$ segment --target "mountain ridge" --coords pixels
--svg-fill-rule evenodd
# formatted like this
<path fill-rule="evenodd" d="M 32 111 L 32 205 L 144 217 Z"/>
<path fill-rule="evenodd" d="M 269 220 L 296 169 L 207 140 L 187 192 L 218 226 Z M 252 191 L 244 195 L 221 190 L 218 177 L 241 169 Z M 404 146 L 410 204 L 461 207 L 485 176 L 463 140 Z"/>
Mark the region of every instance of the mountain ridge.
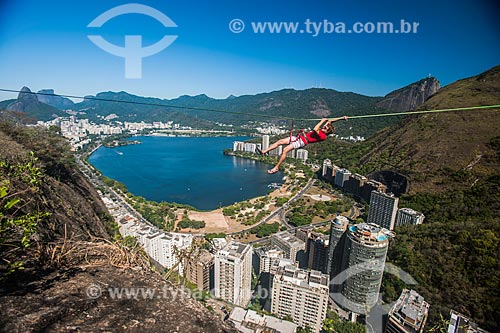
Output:
<path fill-rule="evenodd" d="M 58 109 L 54 107 L 39 101 L 36 94 L 33 93 L 28 87 L 24 86 L 20 91 L 17 98 L 18 99 L 8 100 L 0 102 L 0 110 L 21 112 L 25 114 L 28 118 L 32 118 L 32 121 L 40 120 L 44 121 L 53 119 L 57 116 L 63 116 L 66 114 Z"/>
<path fill-rule="evenodd" d="M 499 166 L 488 163 L 496 153 L 489 143 L 499 135 L 497 130 L 500 126 L 500 111 L 493 110 L 474 110 L 410 116 L 400 123 L 381 131 L 372 137 L 370 141 L 374 148 L 360 158 L 359 165 L 374 164 L 380 169 L 387 168 L 397 168 L 412 178 L 412 192 L 447 189 L 441 184 L 458 172 L 467 171 L 469 181 L 474 182 L 477 177 L 483 179 Z M 427 110 L 500 104 L 500 65 L 481 74 L 451 83 L 432 96 L 418 109 Z M 424 179 L 415 176 L 423 171 L 425 172 Z"/>
<path fill-rule="evenodd" d="M 215 99 L 203 94 L 192 96 L 185 95 L 170 99 L 138 96 L 124 91 L 116 92 L 110 91 L 98 93 L 94 96 L 88 96 L 81 102 L 72 104 L 71 109 L 79 113 L 78 117 L 88 118 L 95 121 L 110 114 L 117 114 L 119 121 L 144 121 L 149 122 L 165 120 L 170 120 L 186 125 L 195 124 L 200 127 L 211 128 L 216 123 L 224 123 L 238 126 L 251 123 L 257 123 L 265 121 L 283 125 L 289 123 L 289 118 L 296 118 L 301 127 L 307 127 L 315 125 L 308 121 L 298 119 L 305 119 L 340 116 L 345 115 L 361 115 L 371 113 L 381 113 L 397 111 L 403 111 L 402 106 L 418 104 L 427 97 L 428 93 L 420 94 L 418 100 L 410 93 L 405 93 L 407 89 L 418 90 L 420 86 L 427 83 L 428 79 L 423 79 L 397 90 L 399 96 L 374 97 L 351 92 L 342 92 L 325 88 L 311 88 L 300 90 L 286 88 L 270 92 L 265 92 L 252 95 L 230 96 L 224 99 Z M 365 119 L 358 121 L 357 128 L 350 128 L 344 124 L 339 124 L 337 131 L 342 136 L 354 135 L 369 136 L 377 130 L 395 122 L 395 119 Z M 49 96 L 37 95 L 40 100 L 64 109 L 72 102 L 60 96 Z M 199 110 L 195 109 L 208 109 L 226 111 L 233 111 L 239 114 Z M 386 106 L 386 98 L 391 98 L 391 108 L 379 107 L 378 104 Z M 117 103 L 106 101 L 100 101 L 95 99 L 117 100 Z M 148 102 L 155 105 L 142 105 Z M 125 101 L 131 103 L 119 103 L 119 101 Z M 48 89 L 40 91 L 53 91 Z"/>

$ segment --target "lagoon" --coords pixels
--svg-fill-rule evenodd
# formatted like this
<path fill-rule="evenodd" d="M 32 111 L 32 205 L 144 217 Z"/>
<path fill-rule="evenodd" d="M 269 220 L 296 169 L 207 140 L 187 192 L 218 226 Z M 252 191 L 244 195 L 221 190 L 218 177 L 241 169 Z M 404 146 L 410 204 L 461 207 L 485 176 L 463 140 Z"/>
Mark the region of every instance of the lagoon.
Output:
<path fill-rule="evenodd" d="M 272 166 L 258 161 L 223 154 L 224 149 L 232 148 L 234 141 L 244 141 L 250 137 L 181 137 L 141 136 L 132 138 L 143 143 L 113 148 L 101 147 L 94 152 L 89 158 L 89 162 L 102 172 L 106 176 L 125 184 L 129 191 L 135 195 L 141 196 L 149 200 L 173 202 L 187 204 L 201 210 L 210 210 L 266 194 L 270 191 L 268 184 L 282 181 L 284 174 L 280 172 L 270 176 L 266 171 Z"/>

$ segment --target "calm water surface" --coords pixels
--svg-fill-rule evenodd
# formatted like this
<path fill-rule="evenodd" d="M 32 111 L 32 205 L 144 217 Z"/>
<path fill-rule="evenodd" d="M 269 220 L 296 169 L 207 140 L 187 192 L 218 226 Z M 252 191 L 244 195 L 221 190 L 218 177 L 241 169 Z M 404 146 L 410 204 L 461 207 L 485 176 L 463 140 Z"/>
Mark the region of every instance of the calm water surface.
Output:
<path fill-rule="evenodd" d="M 283 173 L 269 175 L 266 171 L 272 166 L 256 161 L 230 156 L 223 155 L 223 149 L 232 148 L 234 141 L 241 141 L 249 139 L 248 137 L 169 137 L 144 136 L 131 138 L 139 141 L 143 144 L 111 148 L 101 147 L 89 157 L 89 161 L 105 175 L 125 184 L 131 193 L 142 196 L 149 200 L 174 202 L 188 204 L 202 210 L 209 210 L 268 193 L 270 183 L 282 181 Z"/>

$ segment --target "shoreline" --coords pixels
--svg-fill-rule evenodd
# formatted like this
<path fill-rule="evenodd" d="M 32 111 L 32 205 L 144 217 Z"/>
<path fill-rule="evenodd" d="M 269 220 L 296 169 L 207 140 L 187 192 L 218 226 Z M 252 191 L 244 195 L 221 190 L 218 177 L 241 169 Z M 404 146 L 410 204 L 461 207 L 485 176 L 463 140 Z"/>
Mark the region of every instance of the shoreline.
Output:
<path fill-rule="evenodd" d="M 268 195 L 281 187 L 275 187 L 276 183 L 277 182 L 273 181 L 266 185 L 267 193 L 250 197 L 240 201 L 236 201 L 223 206 L 220 205 L 212 208 L 205 209 L 199 208 L 189 203 L 181 203 L 174 201 L 168 201 L 164 200 L 158 201 L 153 199 L 149 199 L 143 196 L 130 192 L 125 184 L 113 178 L 107 176 L 90 161 L 91 156 L 100 148 L 103 147 L 111 149 L 122 147 L 120 146 L 112 146 L 106 145 L 101 142 L 89 152 L 86 153 L 85 156 L 89 164 L 103 176 L 109 178 L 125 187 L 130 196 L 137 198 L 141 198 L 159 205 L 163 202 L 173 205 L 188 209 L 191 211 L 203 213 L 208 213 L 216 211 L 216 210 L 232 206 L 235 203 L 239 203 L 256 199 Z M 130 145 L 142 143 L 142 142 L 136 139 L 132 141 L 129 140 L 143 136 L 146 137 L 188 137 L 186 136 L 171 136 L 165 133 L 150 133 L 148 134 L 131 134 L 124 138 L 120 139 L 122 141 L 131 141 Z M 225 148 L 220 151 L 223 155 L 246 159 L 247 160 L 259 161 L 266 164 L 270 164 L 261 160 L 257 157 L 243 156 L 239 154 L 232 152 L 231 148 Z M 234 137 L 245 137 L 249 140 L 255 137 L 245 135 L 232 133 L 234 135 L 224 135 L 202 136 L 195 134 L 188 136 L 191 137 L 201 138 L 218 137 L 225 137 L 229 138 Z M 198 130 L 198 132 L 202 132 L 202 130 Z M 268 187 L 273 184 L 275 186 Z M 283 173 L 283 178 L 286 176 Z"/>

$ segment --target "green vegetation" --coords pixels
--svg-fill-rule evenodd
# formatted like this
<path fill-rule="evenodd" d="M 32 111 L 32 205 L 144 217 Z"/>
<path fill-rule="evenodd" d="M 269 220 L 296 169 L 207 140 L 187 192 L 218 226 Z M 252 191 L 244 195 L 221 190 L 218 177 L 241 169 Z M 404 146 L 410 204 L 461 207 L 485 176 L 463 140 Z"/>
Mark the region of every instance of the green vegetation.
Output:
<path fill-rule="evenodd" d="M 205 239 L 208 241 L 210 241 L 215 238 L 225 238 L 226 236 L 226 234 L 224 233 L 209 233 L 205 234 Z"/>
<path fill-rule="evenodd" d="M 365 326 L 361 324 L 356 322 L 354 323 L 349 321 L 343 320 L 335 313 L 329 310 L 328 309 L 327 316 L 323 323 L 323 330 L 328 333 L 365 333 L 366 331 Z"/>
<path fill-rule="evenodd" d="M 10 163 L 5 160 L 0 160 L 0 250 L 2 254 L 6 251 L 11 252 L 28 248 L 31 244 L 33 234 L 37 231 L 39 221 L 44 218 L 50 215 L 48 212 L 32 211 L 25 212 L 22 208 L 29 203 L 25 201 L 33 201 L 33 196 L 29 199 L 24 199 L 28 195 L 32 196 L 39 191 L 40 180 L 43 175 L 39 165 L 38 160 L 32 151 L 29 156 L 14 164 Z M 24 260 L 10 260 L 2 255 L 2 261 L 1 265 L 7 264 L 7 273 L 11 273 L 16 270 L 24 268 Z"/>
<path fill-rule="evenodd" d="M 287 203 L 290 198 L 288 197 L 278 197 L 276 200 L 275 206 L 277 207 L 281 207 L 282 206 L 286 203 Z"/>
<path fill-rule="evenodd" d="M 266 196 L 255 200 L 253 203 L 249 201 L 245 201 L 234 204 L 223 208 L 223 214 L 230 217 L 234 219 L 238 222 L 244 225 L 252 225 L 260 221 L 265 217 L 268 212 L 264 208 L 267 203 L 269 203 L 270 198 Z"/>
<path fill-rule="evenodd" d="M 409 273 L 417 280 L 418 284 L 414 289 L 421 293 L 431 305 L 430 318 L 431 325 L 436 323 L 441 315 L 447 317 L 449 309 L 456 309 L 457 304 L 461 305 L 460 311 L 466 315 L 471 316 L 484 327 L 491 329 L 499 326 L 496 322 L 500 316 L 500 301 L 496 293 L 500 288 L 500 278 L 498 274 L 500 263 L 500 175 L 496 175 L 470 189 L 449 191 L 442 194 L 428 194 L 422 193 L 402 198 L 402 205 L 423 211 L 426 216 L 426 221 L 423 225 L 402 227 L 396 230 L 397 237 L 390 245 L 388 256 L 389 260 Z M 400 281 L 387 278 L 384 282 L 383 293 L 387 300 L 393 300 L 398 296 L 402 286 Z"/>
<path fill-rule="evenodd" d="M 251 229 L 250 232 L 252 234 L 256 234 L 256 236 L 260 238 L 269 236 L 274 233 L 278 232 L 280 223 L 276 222 L 271 224 L 265 223 L 264 223 L 256 227 Z"/>
<path fill-rule="evenodd" d="M 178 228 L 183 229 L 189 228 L 196 229 L 200 229 L 205 227 L 205 222 L 203 221 L 190 220 L 189 218 L 185 217 L 177 224 Z"/>
<path fill-rule="evenodd" d="M 308 202 L 308 200 L 303 198 L 295 202 L 291 205 L 292 209 L 287 215 L 289 222 L 296 226 L 311 224 L 314 216 L 316 216 L 322 219 L 327 219 L 330 215 L 348 211 L 352 205 L 352 201 L 346 197 L 344 200 L 335 200 L 327 202 L 316 202 L 312 204 Z"/>

